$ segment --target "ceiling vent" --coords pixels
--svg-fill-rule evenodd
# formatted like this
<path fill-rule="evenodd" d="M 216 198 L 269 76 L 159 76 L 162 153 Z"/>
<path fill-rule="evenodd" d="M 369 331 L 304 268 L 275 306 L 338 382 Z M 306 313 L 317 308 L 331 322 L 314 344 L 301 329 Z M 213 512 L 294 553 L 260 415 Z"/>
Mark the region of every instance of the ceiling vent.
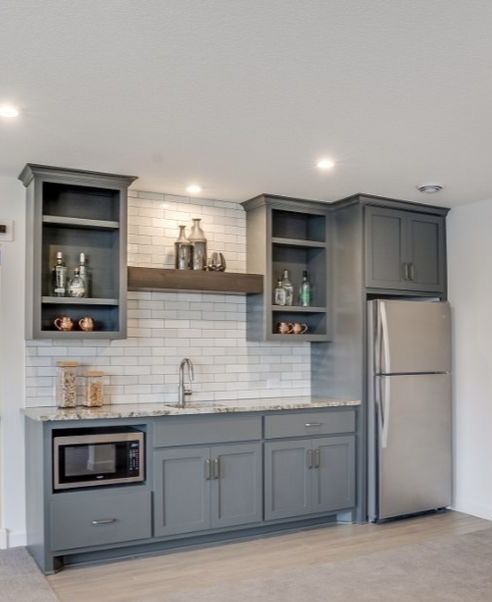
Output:
<path fill-rule="evenodd" d="M 425 184 L 422 184 L 417 186 L 417 188 L 420 192 L 425 193 L 432 194 L 437 193 L 443 190 L 443 186 L 441 184 L 435 183 L 429 183 Z"/>

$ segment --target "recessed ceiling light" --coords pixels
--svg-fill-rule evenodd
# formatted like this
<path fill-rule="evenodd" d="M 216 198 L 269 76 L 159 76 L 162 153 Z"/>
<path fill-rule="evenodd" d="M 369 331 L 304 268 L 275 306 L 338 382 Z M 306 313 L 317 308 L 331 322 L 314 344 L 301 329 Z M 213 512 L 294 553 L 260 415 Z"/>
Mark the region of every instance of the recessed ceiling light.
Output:
<path fill-rule="evenodd" d="M 440 184 L 436 183 L 429 183 L 425 184 L 422 184 L 417 186 L 417 188 L 420 192 L 425 193 L 432 194 L 440 192 L 443 188 L 444 187 Z"/>
<path fill-rule="evenodd" d="M 186 191 L 190 194 L 198 194 L 202 192 L 202 187 L 196 184 L 189 184 L 191 185 L 187 186 Z"/>
<path fill-rule="evenodd" d="M 323 158 L 318 161 L 316 165 L 319 169 L 323 170 L 332 169 L 335 165 L 334 161 L 330 159 L 326 158 Z"/>
<path fill-rule="evenodd" d="M 14 118 L 19 116 L 20 112 L 18 108 L 12 105 L 6 104 L 0 106 L 0 117 L 8 119 Z"/>

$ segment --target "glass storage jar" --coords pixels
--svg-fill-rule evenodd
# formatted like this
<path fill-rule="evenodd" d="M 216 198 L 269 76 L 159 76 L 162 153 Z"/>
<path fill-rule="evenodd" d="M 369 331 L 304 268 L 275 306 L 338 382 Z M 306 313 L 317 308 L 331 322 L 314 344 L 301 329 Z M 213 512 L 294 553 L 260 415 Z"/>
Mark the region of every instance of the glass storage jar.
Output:
<path fill-rule="evenodd" d="M 57 361 L 56 392 L 56 402 L 58 407 L 63 408 L 74 408 L 77 404 L 77 370 L 79 363 L 75 361 Z"/>
<path fill-rule="evenodd" d="M 88 407 L 101 407 L 104 403 L 104 384 L 103 380 L 105 373 L 100 371 L 88 371 L 82 374 L 83 390 L 82 405 Z"/>

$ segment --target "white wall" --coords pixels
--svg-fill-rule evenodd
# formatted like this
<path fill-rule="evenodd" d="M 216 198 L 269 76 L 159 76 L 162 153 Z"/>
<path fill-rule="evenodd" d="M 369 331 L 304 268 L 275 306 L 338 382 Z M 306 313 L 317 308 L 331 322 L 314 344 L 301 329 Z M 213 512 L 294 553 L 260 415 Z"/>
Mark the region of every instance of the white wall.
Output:
<path fill-rule="evenodd" d="M 492 285 L 492 199 L 453 209 L 448 216 L 448 240 L 449 296 L 453 309 L 454 347 L 454 421 L 455 443 L 455 492 L 454 507 L 458 510 L 492 520 Z"/>
<path fill-rule="evenodd" d="M 14 242 L 0 242 L 1 261 L 0 272 L 0 405 L 1 421 L 0 425 L 1 509 L 0 532 L 0 547 L 20 545 L 24 543 L 25 531 L 24 443 L 23 436 L 23 419 L 19 410 L 24 404 L 24 282 L 25 212 L 24 187 L 15 178 L 0 178 L 0 223 L 2 219 L 15 221 Z"/>

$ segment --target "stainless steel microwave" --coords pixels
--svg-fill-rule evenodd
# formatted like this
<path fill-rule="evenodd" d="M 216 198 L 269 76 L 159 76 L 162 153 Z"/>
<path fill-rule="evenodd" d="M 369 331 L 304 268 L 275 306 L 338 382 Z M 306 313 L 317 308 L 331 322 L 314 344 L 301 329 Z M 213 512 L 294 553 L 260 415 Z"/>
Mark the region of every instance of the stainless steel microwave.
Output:
<path fill-rule="evenodd" d="M 55 435 L 53 439 L 53 469 L 54 489 L 58 490 L 132 483 L 144 480 L 145 464 L 144 433 L 130 428 L 123 430 L 113 430 L 106 432 L 90 432 Z"/>

